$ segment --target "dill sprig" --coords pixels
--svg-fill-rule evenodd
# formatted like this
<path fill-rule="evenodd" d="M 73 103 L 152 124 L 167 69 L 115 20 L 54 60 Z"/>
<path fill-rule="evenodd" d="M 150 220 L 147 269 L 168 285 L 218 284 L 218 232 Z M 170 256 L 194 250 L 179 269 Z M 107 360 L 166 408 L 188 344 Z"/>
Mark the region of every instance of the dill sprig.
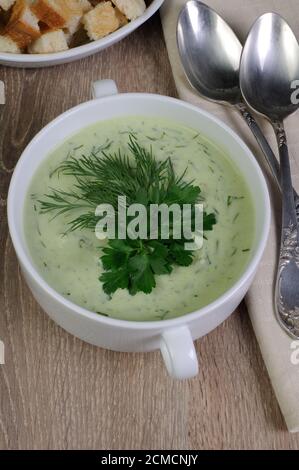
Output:
<path fill-rule="evenodd" d="M 62 162 L 57 169 L 57 174 L 75 178 L 71 192 L 51 188 L 51 192 L 39 201 L 41 213 L 53 213 L 55 217 L 74 212 L 74 218 L 68 222 L 67 232 L 86 229 L 94 230 L 101 217 L 95 215 L 96 208 L 101 204 L 111 204 L 117 213 L 119 196 L 125 196 L 127 205 L 138 203 L 148 208 L 152 204 L 180 204 L 191 204 L 194 210 L 195 205 L 202 200 L 200 188 L 185 180 L 186 170 L 179 176 L 176 175 L 170 158 L 159 162 L 154 156 L 151 147 L 149 150 L 139 145 L 135 136 L 130 134 L 128 146 L 129 156 L 120 151 L 112 154 L 102 151 L 100 155 L 94 152 L 87 156 L 83 155 L 79 158 L 71 157 Z M 110 295 L 120 288 L 127 289 L 133 295 L 140 291 L 149 294 L 156 285 L 155 276 L 170 273 L 174 265 L 189 266 L 193 260 L 193 253 L 185 250 L 184 246 L 187 240 L 183 238 L 179 240 L 173 239 L 163 240 L 159 231 L 158 240 L 145 239 L 131 240 L 108 240 L 101 259 L 105 271 L 100 278 L 105 292 Z M 204 214 L 204 231 L 212 230 L 216 221 L 215 214 Z"/>

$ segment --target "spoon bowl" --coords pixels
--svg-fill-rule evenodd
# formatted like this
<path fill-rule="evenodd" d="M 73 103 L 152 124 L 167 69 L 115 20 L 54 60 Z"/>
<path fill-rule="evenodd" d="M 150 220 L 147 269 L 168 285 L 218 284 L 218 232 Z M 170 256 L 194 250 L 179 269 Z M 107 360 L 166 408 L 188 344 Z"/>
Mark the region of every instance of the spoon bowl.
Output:
<path fill-rule="evenodd" d="M 268 118 L 272 123 L 277 139 L 280 157 L 282 197 L 282 226 L 281 245 L 275 293 L 275 303 L 277 319 L 282 327 L 294 338 L 299 339 L 299 241 L 298 218 L 294 198 L 286 132 L 284 128 L 284 120 L 298 109 L 299 105 L 292 99 L 294 86 L 299 78 L 299 48 L 297 40 L 289 25 L 282 17 L 274 13 L 267 13 L 259 18 L 251 29 L 242 54 L 240 70 L 240 84 L 244 99 L 252 109 Z"/>
<path fill-rule="evenodd" d="M 280 187 L 280 171 L 279 164 L 270 146 L 257 123 L 244 103 L 239 84 L 239 69 L 242 50 L 242 45 L 235 33 L 218 13 L 200 1 L 196 0 L 190 0 L 185 4 L 180 13 L 177 28 L 177 42 L 182 63 L 187 77 L 192 87 L 202 96 L 208 100 L 235 107 L 250 128 L 264 154 L 279 187 Z"/>
<path fill-rule="evenodd" d="M 211 8 L 199 1 L 192 0 L 188 2 L 182 10 L 179 18 L 177 32 L 177 40 L 180 54 L 185 71 L 192 86 L 204 97 L 214 101 L 221 101 L 226 103 L 235 104 L 240 103 L 241 99 L 241 95 L 239 87 L 239 66 L 242 50 L 242 45 L 230 26 Z"/>
<path fill-rule="evenodd" d="M 293 32 L 286 22 L 278 14 L 272 13 L 267 13 L 259 18 L 255 23 L 252 28 L 243 50 L 242 59 L 242 64 L 240 72 L 240 84 L 243 96 L 248 105 L 256 111 L 272 121 L 281 121 L 298 109 L 299 104 L 291 101 L 291 97 L 294 90 L 292 86 L 299 77 L 299 48 L 297 40 Z"/>

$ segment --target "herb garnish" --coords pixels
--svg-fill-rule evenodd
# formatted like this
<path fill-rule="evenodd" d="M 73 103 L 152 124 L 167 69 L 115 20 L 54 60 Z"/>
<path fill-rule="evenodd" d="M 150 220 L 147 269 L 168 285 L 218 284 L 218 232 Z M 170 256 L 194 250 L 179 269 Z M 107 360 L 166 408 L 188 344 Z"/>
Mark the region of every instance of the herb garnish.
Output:
<path fill-rule="evenodd" d="M 119 196 L 126 196 L 127 205 L 138 203 L 148 208 L 152 204 L 165 204 L 169 206 L 173 204 L 190 204 L 193 211 L 195 204 L 202 200 L 200 188 L 184 180 L 186 170 L 180 177 L 176 175 L 170 158 L 160 162 L 153 156 L 152 149 L 148 150 L 139 145 L 134 135 L 130 135 L 129 144 L 130 156 L 122 153 L 108 154 L 103 150 L 100 155 L 94 153 L 79 158 L 71 157 L 63 162 L 57 169 L 58 174 L 75 177 L 74 188 L 70 191 L 54 189 L 40 201 L 41 213 L 53 212 L 55 217 L 63 214 L 77 212 L 77 216 L 69 222 L 68 232 L 80 229 L 95 229 L 101 217 L 95 215 L 95 210 L 99 204 L 111 204 L 117 212 Z M 100 277 L 105 293 L 111 295 L 119 288 L 128 290 L 132 296 L 140 291 L 149 294 L 156 285 L 155 275 L 170 274 L 174 265 L 189 266 L 193 260 L 193 251 L 185 251 L 185 243 L 191 240 L 170 238 L 166 240 L 161 238 L 160 230 L 156 240 L 150 238 L 133 240 L 129 239 L 109 239 L 101 257 L 102 264 L 105 271 Z M 203 232 L 212 230 L 216 222 L 215 214 L 203 213 Z"/>
<path fill-rule="evenodd" d="M 227 205 L 228 207 L 232 205 L 232 202 L 236 200 L 240 200 L 244 199 L 244 196 L 233 196 L 229 195 L 227 199 Z"/>

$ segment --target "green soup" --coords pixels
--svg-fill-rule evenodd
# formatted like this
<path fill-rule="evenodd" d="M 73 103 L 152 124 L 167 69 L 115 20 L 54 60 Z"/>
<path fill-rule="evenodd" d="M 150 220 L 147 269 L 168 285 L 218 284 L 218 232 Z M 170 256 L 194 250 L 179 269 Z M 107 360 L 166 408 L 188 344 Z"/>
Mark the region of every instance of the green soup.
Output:
<path fill-rule="evenodd" d="M 201 308 L 215 300 L 236 282 L 244 270 L 249 260 L 255 231 L 255 217 L 250 193 L 245 181 L 232 161 L 223 151 L 194 130 L 167 120 L 141 117 L 130 118 L 96 123 L 70 138 L 48 156 L 33 177 L 25 203 L 24 222 L 27 241 L 34 264 L 47 283 L 68 299 L 91 311 L 115 318 L 137 321 L 152 321 L 174 318 Z M 194 261 L 189 267 L 176 267 L 170 275 L 156 276 L 157 285 L 151 294 L 138 293 L 132 297 L 127 290 L 120 289 L 110 298 L 104 293 L 99 278 L 103 270 L 99 259 L 103 243 L 98 240 L 93 231 L 83 230 L 64 235 L 70 216 L 59 216 L 55 218 L 50 214 L 40 214 L 38 201 L 52 188 L 68 190 L 74 183 L 73 177 L 58 177 L 55 170 L 60 163 L 70 156 L 79 156 L 95 151 L 115 152 L 120 148 L 127 152 L 129 133 L 134 133 L 140 145 L 152 148 L 155 156 L 162 160 L 170 156 L 177 174 L 181 174 L 187 166 L 186 179 L 201 187 L 205 202 L 205 211 L 216 213 L 217 223 L 204 241 L 203 248 L 195 252 Z"/>

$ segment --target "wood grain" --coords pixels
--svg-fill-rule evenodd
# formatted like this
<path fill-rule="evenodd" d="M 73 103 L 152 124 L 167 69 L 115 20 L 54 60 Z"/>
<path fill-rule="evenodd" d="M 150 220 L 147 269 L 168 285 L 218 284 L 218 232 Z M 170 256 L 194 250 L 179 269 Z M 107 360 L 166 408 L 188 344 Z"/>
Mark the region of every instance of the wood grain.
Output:
<path fill-rule="evenodd" d="M 119 354 L 93 347 L 71 336 L 55 325 L 37 305 L 22 279 L 7 229 L 6 214 L 6 195 L 13 168 L 25 146 L 43 126 L 68 108 L 88 99 L 92 80 L 103 78 L 114 78 L 122 91 L 146 91 L 175 96 L 175 89 L 162 36 L 160 21 L 157 16 L 136 33 L 107 51 L 76 63 L 42 70 L 19 70 L 0 67 L 0 78 L 6 84 L 7 104 L 0 107 L 0 201 L 0 339 L 5 342 L 6 364 L 0 367 L 0 449 L 246 449 L 299 449 L 299 437 L 288 434 L 275 398 L 244 306 L 219 328 L 196 344 L 201 363 L 200 376 L 185 382 L 176 382 L 167 377 L 159 353 L 144 354 Z"/>

